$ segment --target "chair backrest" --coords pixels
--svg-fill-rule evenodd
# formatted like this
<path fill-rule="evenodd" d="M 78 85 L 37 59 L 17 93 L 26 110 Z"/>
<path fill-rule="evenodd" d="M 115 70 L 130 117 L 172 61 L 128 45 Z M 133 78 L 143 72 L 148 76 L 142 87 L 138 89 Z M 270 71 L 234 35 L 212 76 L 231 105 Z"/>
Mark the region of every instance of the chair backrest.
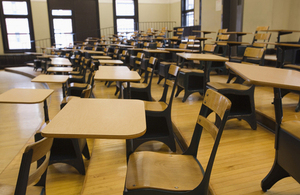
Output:
<path fill-rule="evenodd" d="M 216 43 L 219 45 L 227 45 L 227 43 L 226 42 L 222 43 L 222 41 L 223 41 L 227 41 L 228 40 L 230 35 L 218 35 L 217 38 L 218 36 L 218 41 L 221 41 L 221 42 Z"/>
<path fill-rule="evenodd" d="M 203 177 L 201 182 L 196 189 L 192 190 L 200 194 L 206 194 L 208 190 L 209 182 L 212 169 L 214 161 L 217 151 L 223 130 L 231 107 L 231 103 L 229 99 L 223 95 L 213 90 L 208 89 L 205 94 L 203 101 L 193 134 L 190 144 L 187 150 L 182 155 L 191 155 L 197 158 L 197 154 L 200 140 L 203 130 L 207 131 L 211 135 L 214 140 L 214 144 L 213 144 L 210 156 L 205 170 L 204 171 Z M 215 122 L 214 122 L 207 118 L 211 113 L 215 114 Z"/>
<path fill-rule="evenodd" d="M 180 49 L 186 49 L 187 48 L 187 44 L 183 43 L 180 43 L 179 48 Z"/>
<path fill-rule="evenodd" d="M 228 29 L 219 29 L 216 36 L 216 41 L 220 40 L 219 39 L 219 35 L 223 34 L 221 33 L 226 33 Z"/>
<path fill-rule="evenodd" d="M 143 48 L 149 48 L 150 43 L 148 42 L 144 42 L 143 46 L 145 47 Z"/>
<path fill-rule="evenodd" d="M 177 76 L 180 69 L 180 67 L 175 65 L 173 65 L 171 64 L 169 68 L 168 74 L 166 79 L 165 80 L 163 93 L 161 99 L 158 101 L 162 101 L 169 105 L 168 106 L 169 110 L 171 108 L 174 95 L 177 82 Z M 170 87 L 171 88 L 172 88 L 171 94 L 170 95 L 167 102 L 168 91 Z"/>
<path fill-rule="evenodd" d="M 254 37 L 252 45 L 254 47 L 259 47 L 266 48 L 267 46 L 267 41 L 268 43 L 269 42 L 271 35 L 271 33 L 258 33 L 254 35 Z M 266 43 L 255 43 L 257 42 L 266 42 Z"/>
<path fill-rule="evenodd" d="M 159 48 L 163 47 L 163 43 L 161 42 L 157 42 L 156 45 L 157 43 L 157 48 Z"/>
<path fill-rule="evenodd" d="M 257 26 L 256 31 L 256 32 L 260 31 L 264 31 L 269 29 L 269 26 Z"/>
<path fill-rule="evenodd" d="M 113 58 L 116 59 L 118 58 L 119 50 L 120 49 L 114 49 Z"/>
<path fill-rule="evenodd" d="M 148 64 L 146 68 L 145 74 L 145 78 L 144 83 L 148 83 L 148 86 L 151 86 L 152 80 L 154 73 L 157 62 L 157 58 L 153 57 L 150 57 Z M 149 74 L 151 74 L 150 77 L 149 79 Z"/>
<path fill-rule="evenodd" d="M 203 53 L 214 53 L 216 46 L 215 44 L 205 44 L 204 48 L 203 49 Z"/>
<path fill-rule="evenodd" d="M 79 97 L 84 98 L 90 98 L 92 88 L 90 84 L 88 84 L 86 88 L 87 89 L 82 90 L 81 96 Z"/>
<path fill-rule="evenodd" d="M 265 50 L 265 48 L 261 48 L 247 47 L 245 50 L 244 55 L 242 61 L 242 63 L 246 63 L 251 64 L 255 63 L 257 64 L 261 64 L 261 62 L 262 62 Z"/>
<path fill-rule="evenodd" d="M 26 193 L 27 186 L 32 184 L 37 181 L 38 181 L 39 185 L 45 187 L 46 177 L 50 156 L 50 150 L 52 146 L 53 140 L 53 138 L 44 138 L 40 140 L 27 146 L 23 154 L 16 186 L 15 190 L 15 194 L 21 195 L 25 195 Z M 35 170 L 32 168 L 37 166 L 31 166 L 32 164 L 37 162 L 38 160 L 38 168 Z"/>

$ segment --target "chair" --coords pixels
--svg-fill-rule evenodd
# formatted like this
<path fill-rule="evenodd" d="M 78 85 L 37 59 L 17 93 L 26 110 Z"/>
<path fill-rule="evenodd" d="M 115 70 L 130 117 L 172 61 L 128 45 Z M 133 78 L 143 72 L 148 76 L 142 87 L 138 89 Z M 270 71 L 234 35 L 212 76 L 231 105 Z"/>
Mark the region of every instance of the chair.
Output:
<path fill-rule="evenodd" d="M 185 194 L 189 195 L 196 194 L 207 195 L 209 190 L 209 185 L 210 177 L 218 147 L 230 108 L 231 104 L 230 100 L 218 93 L 211 90 L 207 90 L 196 124 L 192 138 L 188 149 L 181 154 L 175 154 L 147 151 L 135 152 L 130 155 L 127 166 L 127 172 L 125 180 L 124 195 L 131 195 L 139 194 L 148 195 L 157 194 L 161 195 L 168 194 Z M 204 130 L 210 134 L 214 141 L 211 147 L 211 152 L 206 166 L 202 166 L 197 158 L 198 148 L 201 136 Z M 219 122 L 217 124 L 210 121 L 207 117 L 210 113 L 214 113 Z M 207 140 L 209 137 L 205 137 Z"/>
<path fill-rule="evenodd" d="M 126 67 L 129 63 L 129 58 L 128 51 L 127 50 L 123 50 L 119 57 L 119 58 L 124 64 Z"/>
<path fill-rule="evenodd" d="M 135 58 L 134 61 L 133 65 L 131 62 L 130 67 L 130 69 L 133 69 L 134 71 L 139 70 L 140 72 L 140 67 L 142 62 L 142 58 L 143 59 L 145 54 L 140 52 L 139 52 Z"/>
<path fill-rule="evenodd" d="M 112 58 L 114 59 L 118 59 L 119 55 L 119 49 L 114 49 L 113 55 Z"/>
<path fill-rule="evenodd" d="M 153 101 L 153 99 L 151 95 L 151 88 L 152 80 L 157 62 L 157 58 L 153 57 L 150 57 L 149 62 L 146 68 L 145 74 L 145 78 L 143 82 L 141 83 L 133 83 L 133 81 L 130 85 L 130 93 L 131 99 L 138 99 L 146 101 Z M 123 83 L 123 85 L 124 89 L 128 90 L 127 85 L 127 83 Z M 126 96 L 128 93 L 126 92 L 123 94 L 127 94 L 125 96 L 125 98 L 129 98 Z"/>
<path fill-rule="evenodd" d="M 91 59 L 84 59 L 82 63 L 82 68 L 78 75 L 69 75 L 68 83 L 76 82 L 77 83 L 85 83 L 86 81 L 86 74 L 87 68 L 88 70 L 91 66 L 91 62 L 92 63 Z"/>
<path fill-rule="evenodd" d="M 159 101 L 145 101 L 146 119 L 146 133 L 142 136 L 138 138 L 131 140 L 127 140 L 127 142 L 131 142 L 132 148 L 132 152 L 140 145 L 148 141 L 159 141 L 165 143 L 172 151 L 176 152 L 176 147 L 173 132 L 173 126 L 171 118 L 171 113 L 172 103 L 174 95 L 176 84 L 177 79 L 177 74 L 180 68 L 172 64 L 169 69 L 169 75 L 165 81 L 163 93 Z M 167 93 L 170 87 L 171 93 Z"/>
<path fill-rule="evenodd" d="M 178 36 L 182 37 L 184 32 L 184 28 L 177 28 L 176 32 L 176 36 Z"/>
<path fill-rule="evenodd" d="M 16 186 L 12 186 L 3 184 L 0 184 L 0 191 L 1 195 L 13 195 L 11 194 L 20 195 L 24 195 L 26 194 L 35 195 L 45 194 L 47 170 L 50 157 L 50 150 L 53 142 L 53 138 L 45 138 L 37 142 L 31 144 L 27 146 L 23 154 L 21 162 L 17 181 Z M 38 166 L 36 169 L 32 169 L 37 166 L 30 166 L 35 163 L 38 162 Z"/>
<path fill-rule="evenodd" d="M 229 114 L 228 119 L 236 118 L 240 120 L 242 119 L 246 121 L 250 125 L 253 130 L 256 130 L 257 126 L 255 109 L 254 94 L 255 85 L 248 86 L 243 84 L 244 80 L 238 76 L 234 83 L 230 83 L 208 82 L 207 84 L 207 88 L 215 90 L 220 93 L 227 97 L 227 98 L 231 100 L 232 104 L 231 110 Z M 261 48 L 253 48 L 249 47 L 245 49 L 244 59 L 244 63 L 248 63 L 249 57 L 252 61 L 262 57 L 265 49 Z"/>
<path fill-rule="evenodd" d="M 204 95 L 204 70 L 202 70 L 201 62 L 200 61 L 200 65 L 197 69 L 193 69 L 183 68 L 181 69 L 178 76 L 177 89 L 175 96 L 177 98 L 180 93 L 180 92 L 184 90 L 184 96 L 181 102 L 185 102 L 190 95 L 197 92 L 201 95 Z M 212 45 L 206 44 L 203 50 L 204 53 L 214 51 L 216 46 Z M 212 69 L 211 68 L 212 62 L 208 62 L 207 66 L 208 74 L 207 72 L 208 78 L 209 81 L 209 73 Z"/>
<path fill-rule="evenodd" d="M 166 78 L 167 74 L 168 74 L 168 70 L 171 64 L 175 65 L 177 63 L 175 62 L 167 62 L 163 61 L 165 62 L 160 62 L 158 68 L 158 76 L 159 76 L 157 84 L 159 84 L 160 83 L 162 79 Z M 185 49 L 187 48 L 187 44 L 182 43 L 179 45 L 179 49 Z M 173 57 L 172 58 L 173 60 Z"/>

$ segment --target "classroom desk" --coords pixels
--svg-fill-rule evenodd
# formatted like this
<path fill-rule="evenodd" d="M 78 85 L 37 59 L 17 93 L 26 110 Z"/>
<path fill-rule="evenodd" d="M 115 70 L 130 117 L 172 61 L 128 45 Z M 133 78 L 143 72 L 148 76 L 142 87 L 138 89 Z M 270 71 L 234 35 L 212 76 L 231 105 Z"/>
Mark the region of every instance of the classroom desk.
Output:
<path fill-rule="evenodd" d="M 285 59 L 285 52 L 286 50 L 300 48 L 300 44 L 283 43 L 272 43 L 268 42 L 267 44 L 274 45 L 282 49 L 281 56 L 281 60 L 277 55 L 277 59 L 276 66 L 278 68 L 283 68 Z M 281 63 L 279 63 L 279 58 L 281 61 Z M 278 55 L 278 52 L 277 54 Z"/>
<path fill-rule="evenodd" d="M 57 72 L 64 73 L 68 73 L 74 70 L 73 69 L 72 67 L 49 67 L 47 70 L 47 72 Z"/>
<path fill-rule="evenodd" d="M 276 126 L 275 133 L 275 150 L 276 150 L 274 163 L 272 168 L 266 177 L 262 180 L 261 185 L 263 191 L 266 191 L 272 187 L 276 182 L 285 177 L 291 176 L 300 183 L 300 170 L 299 166 L 300 162 L 300 141 L 299 126 L 298 126 L 291 125 L 291 121 L 286 122 L 286 125 L 283 124 L 281 129 L 282 116 L 283 118 L 282 104 L 281 89 L 300 90 L 300 72 L 295 70 L 272 68 L 274 67 L 256 66 L 238 63 L 227 62 L 226 66 L 244 79 L 247 83 L 257 85 L 268 86 L 274 88 L 274 102 Z M 291 130 L 297 129 L 296 133 Z M 293 122 L 297 125 L 300 123 Z"/>
<path fill-rule="evenodd" d="M 232 35 L 232 34 L 236 35 L 236 41 L 239 42 L 239 38 L 242 36 L 249 34 L 254 34 L 251 32 L 225 32 L 221 34 L 227 34 Z"/>
<path fill-rule="evenodd" d="M 300 30 L 289 30 L 279 29 L 275 29 L 273 30 L 262 30 L 265 32 L 277 32 L 278 36 L 277 37 L 277 43 L 281 42 L 280 41 L 280 36 L 283 35 L 290 34 L 296 32 L 300 32 Z"/>
<path fill-rule="evenodd" d="M 51 89 L 31 89 L 19 88 L 15 88 L 7 91 L 1 94 L 0 95 L 0 103 L 4 103 L 21 104 L 32 104 L 44 102 L 44 112 L 45 122 L 48 122 L 49 120 L 48 108 L 46 99 L 55 91 Z"/>
<path fill-rule="evenodd" d="M 51 62 L 52 65 L 57 66 L 72 66 L 72 64 L 69 59 L 65 58 L 55 57 L 57 58 L 50 58 Z"/>
<path fill-rule="evenodd" d="M 31 82 L 46 83 L 61 83 L 62 85 L 63 98 L 67 97 L 66 96 L 66 82 L 68 81 L 69 77 L 68 75 L 40 75 L 31 80 Z"/>
<path fill-rule="evenodd" d="M 227 43 L 227 44 L 229 48 L 228 47 L 228 52 L 229 62 L 231 58 L 231 50 L 233 46 L 244 45 L 250 45 L 250 43 L 248 42 L 231 41 L 216 41 L 216 43 Z"/>
<path fill-rule="evenodd" d="M 178 61 L 177 59 L 178 66 L 183 67 L 184 64 L 186 60 L 195 60 L 204 61 L 204 73 L 203 92 L 204 90 L 203 94 L 205 94 L 206 90 L 206 85 L 208 81 L 209 75 L 208 76 L 208 71 L 207 62 L 209 61 L 224 62 L 228 61 L 228 58 L 216 55 L 210 54 L 203 54 L 185 53 L 177 53 Z M 181 64 L 179 64 L 180 62 L 180 58 L 184 59 L 182 60 Z"/>
<path fill-rule="evenodd" d="M 130 100 L 130 82 L 136 82 L 141 80 L 141 76 L 135 71 L 130 71 L 128 67 L 124 66 L 99 66 L 99 70 L 98 71 L 97 70 L 94 78 L 95 80 L 104 81 L 118 81 L 121 83 L 120 86 L 122 86 L 122 81 L 123 82 L 127 82 L 128 89 L 128 96 Z M 123 90 L 120 89 L 121 97 L 123 97 Z"/>
<path fill-rule="evenodd" d="M 109 56 L 92 56 L 90 57 L 94 60 L 101 60 L 99 59 L 104 60 L 109 60 L 113 58 Z"/>
<path fill-rule="evenodd" d="M 119 60 L 99 60 L 100 65 L 122 65 L 123 63 L 123 61 Z"/>
<path fill-rule="evenodd" d="M 196 30 L 192 30 L 192 32 L 194 32 L 203 33 L 203 37 L 205 37 L 206 34 L 217 33 L 214 31 L 208 31 Z M 201 34 L 200 33 L 200 35 L 201 35 Z"/>
<path fill-rule="evenodd" d="M 81 50 L 79 51 L 83 53 L 94 54 L 98 54 L 98 55 L 102 54 L 103 56 L 104 52 L 103 51 L 99 51 L 89 50 Z"/>
<path fill-rule="evenodd" d="M 43 55 L 41 56 L 37 56 L 37 58 L 44 59 L 55 58 L 59 56 L 55 55 Z"/>
<path fill-rule="evenodd" d="M 141 136 L 146 132 L 145 110 L 143 101 L 139 100 L 111 99 L 105 99 L 77 98 L 71 100 L 51 121 L 42 131 L 42 136 L 46 137 L 61 138 L 82 138 L 105 139 L 133 139 Z"/>

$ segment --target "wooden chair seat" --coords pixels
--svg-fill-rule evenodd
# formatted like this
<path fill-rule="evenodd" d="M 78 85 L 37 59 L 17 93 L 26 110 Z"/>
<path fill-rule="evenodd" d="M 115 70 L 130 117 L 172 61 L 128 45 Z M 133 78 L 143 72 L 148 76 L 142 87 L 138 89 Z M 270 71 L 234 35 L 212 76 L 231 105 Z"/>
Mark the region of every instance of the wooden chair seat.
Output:
<path fill-rule="evenodd" d="M 70 83 L 69 87 L 78 88 L 85 88 L 89 85 L 86 83 Z"/>
<path fill-rule="evenodd" d="M 229 89 L 234 90 L 250 90 L 248 89 L 252 86 L 248 86 L 235 83 L 225 83 L 213 82 L 209 82 L 206 84 L 213 88 L 217 90 Z"/>
<path fill-rule="evenodd" d="M 149 187 L 159 189 L 174 191 L 187 191 L 195 189 L 199 184 L 203 175 L 198 163 L 193 156 L 189 155 L 173 154 L 167 155 L 162 153 L 147 151 L 142 152 L 137 152 L 132 154 L 129 159 L 128 168 L 128 173 L 126 179 L 126 188 L 130 190 L 135 189 L 140 189 Z"/>
<path fill-rule="evenodd" d="M 0 184 L 0 194 L 3 195 L 14 195 L 15 191 L 15 186 L 11 185 Z M 28 186 L 26 192 L 26 194 L 31 195 L 40 195 L 42 190 L 43 190 L 43 187 L 39 186 Z"/>
<path fill-rule="evenodd" d="M 149 85 L 146 83 L 132 83 L 134 82 L 130 83 L 130 87 L 135 88 L 145 88 Z M 127 88 L 127 83 L 122 83 L 123 87 L 126 88 Z"/>
<path fill-rule="evenodd" d="M 191 69 L 183 68 L 179 71 L 181 72 L 188 73 L 192 72 L 196 73 L 200 73 L 204 74 L 204 71 L 199 69 Z"/>
<path fill-rule="evenodd" d="M 146 102 L 145 100 L 144 104 L 145 102 L 145 109 L 146 111 L 150 111 L 161 112 L 165 110 L 168 106 L 166 103 L 162 102 Z"/>

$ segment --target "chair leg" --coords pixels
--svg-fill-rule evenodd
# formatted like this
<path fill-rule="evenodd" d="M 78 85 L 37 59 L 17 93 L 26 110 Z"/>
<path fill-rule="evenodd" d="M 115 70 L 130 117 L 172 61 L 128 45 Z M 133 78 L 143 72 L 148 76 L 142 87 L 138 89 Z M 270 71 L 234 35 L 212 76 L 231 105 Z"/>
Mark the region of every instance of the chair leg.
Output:
<path fill-rule="evenodd" d="M 297 105 L 295 109 L 295 112 L 299 112 L 300 110 L 300 97 L 299 95 L 299 100 Z"/>
<path fill-rule="evenodd" d="M 183 90 L 185 89 L 177 85 L 177 90 L 175 94 L 175 98 L 176 97 L 180 94 L 180 92 Z"/>
<path fill-rule="evenodd" d="M 158 81 L 157 84 L 161 84 L 159 83 L 165 78 L 163 76 L 159 75 Z"/>

